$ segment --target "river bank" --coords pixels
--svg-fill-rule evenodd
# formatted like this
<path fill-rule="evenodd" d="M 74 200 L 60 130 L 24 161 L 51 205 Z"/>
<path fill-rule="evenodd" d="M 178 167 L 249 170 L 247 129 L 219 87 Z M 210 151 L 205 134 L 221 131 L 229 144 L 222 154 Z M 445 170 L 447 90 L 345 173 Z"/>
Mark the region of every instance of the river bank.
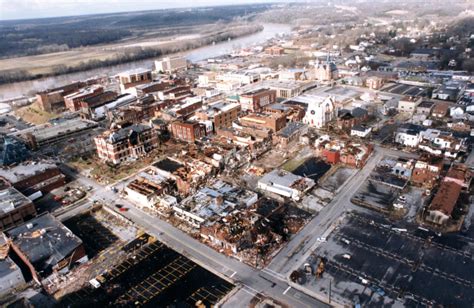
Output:
<path fill-rule="evenodd" d="M 26 95 L 30 96 L 39 91 L 49 88 L 56 87 L 79 80 L 83 80 L 97 76 L 113 75 L 126 70 L 143 67 L 152 68 L 153 64 L 153 58 L 138 61 L 97 68 L 81 72 L 70 73 L 52 77 L 46 77 L 34 80 L 10 83 L 0 85 L 0 99 L 6 99 Z M 184 55 L 190 61 L 195 62 L 224 55 L 229 53 L 235 49 L 248 47 L 254 45 L 261 44 L 267 40 L 281 34 L 287 34 L 291 32 L 291 26 L 283 24 L 262 24 L 263 30 L 253 34 L 228 41 L 202 47 L 184 52 L 177 53 L 169 55 Z"/>

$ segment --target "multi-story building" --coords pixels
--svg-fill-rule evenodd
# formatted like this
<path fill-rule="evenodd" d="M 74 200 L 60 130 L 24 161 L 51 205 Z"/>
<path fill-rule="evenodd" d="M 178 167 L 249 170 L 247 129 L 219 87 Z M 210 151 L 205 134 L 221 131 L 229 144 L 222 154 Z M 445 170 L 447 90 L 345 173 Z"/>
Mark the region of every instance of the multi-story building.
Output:
<path fill-rule="evenodd" d="M 383 78 L 376 76 L 370 76 L 372 77 L 368 77 L 365 82 L 367 87 L 374 90 L 378 90 L 383 86 L 384 82 Z"/>
<path fill-rule="evenodd" d="M 398 112 L 414 113 L 416 109 L 417 106 L 422 102 L 422 98 L 420 97 L 404 96 L 398 103 Z"/>
<path fill-rule="evenodd" d="M 36 97 L 39 107 L 43 110 L 48 112 L 59 109 L 64 108 L 64 97 L 70 94 L 78 91 L 78 90 L 87 85 L 83 82 L 76 82 L 64 86 L 52 89 L 48 89 L 48 90 L 37 93 Z"/>
<path fill-rule="evenodd" d="M 276 102 L 276 90 L 271 90 L 267 88 L 263 88 L 252 91 L 246 92 L 240 95 L 240 103 L 243 111 L 260 112 L 262 108 L 268 105 L 272 104 Z"/>
<path fill-rule="evenodd" d="M 94 140 L 99 158 L 103 160 L 118 164 L 129 159 L 136 159 L 144 156 L 158 146 L 159 142 L 157 134 L 150 126 L 143 124 L 133 124 L 133 125 L 116 129 L 109 130 L 94 138 Z"/>
<path fill-rule="evenodd" d="M 325 126 L 336 118 L 336 104 L 334 98 L 330 97 L 324 98 L 318 96 L 304 95 L 299 97 L 304 99 L 308 105 L 308 109 L 303 120 L 304 123 L 317 128 L 321 128 Z"/>
<path fill-rule="evenodd" d="M 48 213 L 37 217 L 25 223 L 14 228 L 10 229 L 5 232 L 12 249 L 29 271 L 34 280 L 39 284 L 42 279 L 54 274 L 66 273 L 76 264 L 81 264 L 87 262 L 88 258 L 85 252 L 82 240 L 74 234 L 56 218 L 52 215 Z"/>
<path fill-rule="evenodd" d="M 284 53 L 284 48 L 277 46 L 273 46 L 265 49 L 265 53 L 269 55 L 283 55 Z"/>
<path fill-rule="evenodd" d="M 120 90 L 122 94 L 126 92 L 127 89 L 139 85 L 152 82 L 153 78 L 152 77 L 152 70 L 140 68 L 138 69 L 131 70 L 118 74 L 118 77 L 120 86 Z"/>
<path fill-rule="evenodd" d="M 81 90 L 77 92 L 70 94 L 64 97 L 65 104 L 67 109 L 68 109 L 72 112 L 75 112 L 80 110 L 83 102 L 87 99 L 101 94 L 104 92 L 104 88 L 96 85 L 97 86 L 92 86 Z"/>
<path fill-rule="evenodd" d="M 437 183 L 443 168 L 443 159 L 436 157 L 422 157 L 416 162 L 411 178 L 412 183 L 418 186 L 424 187 L 429 189 L 434 187 Z"/>
<path fill-rule="evenodd" d="M 185 57 L 176 56 L 174 57 L 167 57 L 163 58 L 160 60 L 155 61 L 155 69 L 157 72 L 172 73 L 176 71 L 182 70 L 186 70 L 187 68 L 187 61 Z"/>
<path fill-rule="evenodd" d="M 33 163 L 22 163 L 8 169 L 0 169 L 0 177 L 9 181 L 14 187 L 27 196 L 30 196 L 38 192 L 47 193 L 56 188 L 63 186 L 66 182 L 66 177 L 55 164 L 44 162 L 35 162 Z"/>
<path fill-rule="evenodd" d="M 18 225 L 36 216 L 36 209 L 32 201 L 16 189 L 10 186 L 10 185 L 6 180 L 1 180 L 0 195 L 0 230 L 4 230 Z"/>
<path fill-rule="evenodd" d="M 194 142 L 202 137 L 206 136 L 206 129 L 205 125 L 194 121 L 184 121 L 178 120 L 171 123 L 171 134 L 173 138 L 186 142 Z"/>
<path fill-rule="evenodd" d="M 240 118 L 239 119 L 240 124 L 244 126 L 258 128 L 264 128 L 271 129 L 274 133 L 279 131 L 286 126 L 286 116 L 281 114 L 266 114 L 261 113 L 257 114 L 249 114 Z"/>
<path fill-rule="evenodd" d="M 214 131 L 219 128 L 224 127 L 228 127 L 232 126 L 233 121 L 237 119 L 240 112 L 241 108 L 240 104 L 234 103 L 225 102 L 219 101 L 221 102 L 216 102 L 209 105 L 204 108 L 196 113 L 195 115 L 198 120 L 207 121 L 212 121 L 213 125 Z"/>

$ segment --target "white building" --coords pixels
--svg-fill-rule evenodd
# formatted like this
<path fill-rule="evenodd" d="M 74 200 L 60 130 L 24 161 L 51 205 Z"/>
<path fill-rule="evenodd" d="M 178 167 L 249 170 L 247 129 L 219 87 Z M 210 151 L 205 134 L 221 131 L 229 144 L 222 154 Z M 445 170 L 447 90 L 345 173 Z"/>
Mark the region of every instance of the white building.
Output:
<path fill-rule="evenodd" d="M 258 181 L 257 188 L 265 191 L 269 192 L 298 201 L 302 199 L 304 193 L 311 189 L 316 183 L 311 179 L 295 175 L 287 171 L 283 170 L 275 169 L 264 176 Z"/>
<path fill-rule="evenodd" d="M 177 56 L 175 57 L 167 57 L 163 58 L 160 60 L 155 61 L 155 69 L 157 72 L 161 72 L 170 73 L 180 70 L 186 70 L 187 68 L 187 62 L 186 58 Z"/>
<path fill-rule="evenodd" d="M 336 111 L 334 98 L 332 97 L 323 98 L 318 96 L 305 95 L 298 97 L 300 102 L 302 97 L 304 102 L 305 100 L 308 105 L 307 109 L 303 122 L 308 125 L 313 127 L 320 128 L 325 126 L 336 118 Z"/>
<path fill-rule="evenodd" d="M 362 125 L 356 125 L 352 127 L 351 132 L 351 136 L 356 136 L 361 138 L 365 138 L 371 133 L 372 129 L 373 128 Z"/>
<path fill-rule="evenodd" d="M 414 129 L 406 128 L 401 128 L 396 132 L 395 137 L 395 142 L 409 147 L 417 147 L 421 141 L 422 139 L 420 134 L 418 130 Z"/>

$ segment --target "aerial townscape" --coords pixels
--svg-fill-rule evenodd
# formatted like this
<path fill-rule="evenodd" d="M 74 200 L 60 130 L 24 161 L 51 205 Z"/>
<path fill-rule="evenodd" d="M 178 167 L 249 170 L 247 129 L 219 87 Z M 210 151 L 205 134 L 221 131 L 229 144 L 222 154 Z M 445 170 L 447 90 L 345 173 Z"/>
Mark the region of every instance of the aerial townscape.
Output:
<path fill-rule="evenodd" d="M 474 2 L 467 0 L 293 1 L 260 2 L 218 1 L 164 7 L 158 0 L 153 9 L 138 2 L 104 0 L 108 8 L 93 1 L 59 1 L 0 0 L 0 307 L 372 307 L 473 307 L 474 293 Z"/>

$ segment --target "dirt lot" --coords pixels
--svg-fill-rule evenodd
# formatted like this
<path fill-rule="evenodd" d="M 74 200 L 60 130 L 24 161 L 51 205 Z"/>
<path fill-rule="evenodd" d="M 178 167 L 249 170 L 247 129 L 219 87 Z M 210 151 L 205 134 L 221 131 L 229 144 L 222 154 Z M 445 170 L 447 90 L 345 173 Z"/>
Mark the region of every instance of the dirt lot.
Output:
<path fill-rule="evenodd" d="M 49 120 L 58 116 L 58 114 L 45 112 L 46 111 L 41 110 L 37 104 L 38 103 L 33 103 L 33 104 L 18 109 L 14 112 L 16 116 L 20 117 L 23 120 L 29 123 L 36 124 L 41 124 L 45 123 Z"/>

